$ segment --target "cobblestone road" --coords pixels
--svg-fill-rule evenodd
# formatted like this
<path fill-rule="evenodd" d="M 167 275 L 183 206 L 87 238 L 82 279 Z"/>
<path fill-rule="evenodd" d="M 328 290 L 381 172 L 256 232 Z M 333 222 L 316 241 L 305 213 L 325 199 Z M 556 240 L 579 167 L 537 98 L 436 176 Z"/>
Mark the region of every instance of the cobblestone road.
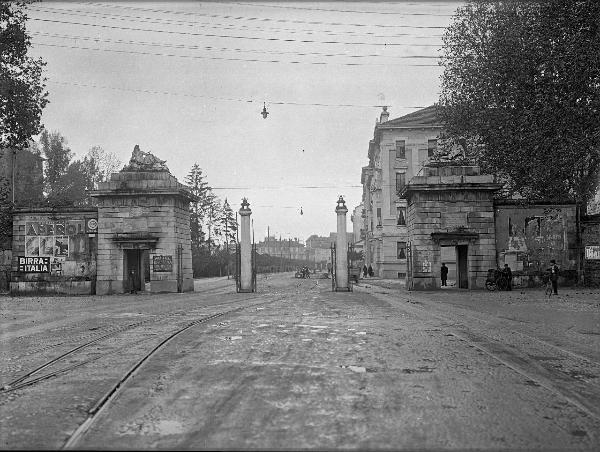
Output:
<path fill-rule="evenodd" d="M 189 329 L 152 358 L 102 413 L 76 447 L 99 449 L 407 449 L 434 450 L 447 449 L 598 450 L 600 441 L 600 293 L 573 289 L 547 301 L 541 291 L 469 292 L 454 290 L 409 294 L 394 281 L 364 280 L 352 293 L 332 293 L 329 280 L 296 280 L 288 274 L 259 279 L 258 301 L 270 301 Z M 184 320 L 250 301 L 258 294 L 235 294 L 230 280 L 199 281 L 198 293 L 186 294 L 72 298 L 0 298 L 2 318 L 2 384 L 73 345 L 107 329 L 148 322 L 110 340 L 115 352 L 107 358 L 100 349 L 88 351 L 86 356 L 99 358 L 72 371 L 29 387 L 0 394 L 1 435 L 3 448 L 59 448 L 85 418 L 88 410 L 149 342 L 156 341 Z"/>

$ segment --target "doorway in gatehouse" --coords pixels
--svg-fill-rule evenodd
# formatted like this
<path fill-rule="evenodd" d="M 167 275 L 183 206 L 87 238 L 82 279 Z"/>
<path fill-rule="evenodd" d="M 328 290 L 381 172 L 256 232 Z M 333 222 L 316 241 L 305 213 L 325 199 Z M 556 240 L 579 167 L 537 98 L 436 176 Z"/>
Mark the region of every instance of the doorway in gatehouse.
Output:
<path fill-rule="evenodd" d="M 441 255 L 441 262 L 445 264 L 448 269 L 447 288 L 468 288 L 468 245 L 443 245 L 440 247 Z"/>

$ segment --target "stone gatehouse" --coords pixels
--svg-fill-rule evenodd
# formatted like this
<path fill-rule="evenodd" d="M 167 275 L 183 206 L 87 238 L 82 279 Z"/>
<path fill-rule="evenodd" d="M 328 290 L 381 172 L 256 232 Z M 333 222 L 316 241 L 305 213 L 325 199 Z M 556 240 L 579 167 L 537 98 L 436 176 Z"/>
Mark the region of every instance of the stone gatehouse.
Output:
<path fill-rule="evenodd" d="M 164 162 L 150 154 L 142 152 L 136 146 L 129 164 L 121 172 L 112 174 L 109 181 L 101 183 L 91 195 L 97 202 L 97 207 L 85 209 L 18 209 L 13 218 L 13 246 L 11 294 L 37 293 L 66 294 L 105 294 L 122 293 L 132 290 L 155 292 L 180 292 L 193 291 L 193 282 L 190 231 L 189 202 L 195 199 L 194 195 L 170 173 Z"/>
<path fill-rule="evenodd" d="M 407 255 L 407 287 L 411 289 L 432 289 L 441 287 L 440 269 L 443 261 L 449 268 L 449 277 L 459 289 L 484 289 L 488 270 L 509 265 L 513 272 L 513 282 L 523 287 L 538 283 L 550 264 L 550 259 L 555 259 L 561 269 L 560 284 L 575 282 L 578 278 L 580 258 L 580 239 L 577 230 L 578 205 L 571 203 L 542 202 L 530 205 L 521 200 L 505 200 L 494 197 L 501 186 L 492 175 L 481 175 L 478 166 L 424 166 L 422 175 L 413 177 L 400 193 L 407 201 L 407 228 L 408 232 Z M 593 222 L 589 221 L 588 248 L 593 251 Z M 586 274 L 591 275 L 594 264 L 591 257 L 586 262 Z"/>
<path fill-rule="evenodd" d="M 402 192 L 402 196 L 407 200 L 408 260 L 407 286 L 412 289 L 427 289 L 440 287 L 440 271 L 443 249 L 450 248 L 456 252 L 456 285 L 460 288 L 484 288 L 488 268 L 496 268 L 496 239 L 494 219 L 494 193 L 503 186 L 495 182 L 494 177 L 489 175 L 480 175 L 478 167 L 469 166 L 453 166 L 451 167 L 424 167 L 423 175 L 413 177 Z"/>

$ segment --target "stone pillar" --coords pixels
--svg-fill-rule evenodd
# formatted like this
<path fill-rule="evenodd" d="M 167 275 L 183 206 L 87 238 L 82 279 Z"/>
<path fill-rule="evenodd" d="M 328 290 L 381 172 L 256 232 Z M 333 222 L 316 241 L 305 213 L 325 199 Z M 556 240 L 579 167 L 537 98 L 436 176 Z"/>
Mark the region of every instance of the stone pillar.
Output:
<path fill-rule="evenodd" d="M 252 212 L 250 208 L 247 199 L 243 198 L 239 212 L 241 219 L 240 250 L 240 292 L 252 292 L 252 278 L 251 245 L 251 235 L 250 216 Z"/>
<path fill-rule="evenodd" d="M 346 215 L 348 211 L 342 196 L 340 196 L 335 210 L 337 214 L 337 227 L 336 250 L 336 290 L 349 290 L 348 271 L 347 244 L 347 228 Z"/>

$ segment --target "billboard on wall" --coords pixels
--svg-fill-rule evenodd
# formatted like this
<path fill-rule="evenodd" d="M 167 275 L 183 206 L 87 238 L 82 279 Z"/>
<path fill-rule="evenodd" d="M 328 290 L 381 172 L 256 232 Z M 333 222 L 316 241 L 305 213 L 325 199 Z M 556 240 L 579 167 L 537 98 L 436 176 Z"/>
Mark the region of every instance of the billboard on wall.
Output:
<path fill-rule="evenodd" d="M 98 225 L 96 218 L 87 218 L 83 219 L 68 220 L 53 222 L 36 221 L 26 222 L 25 229 L 25 255 L 33 257 L 43 257 L 66 258 L 70 255 L 72 246 L 80 247 L 79 243 L 74 236 L 96 233 Z"/>

